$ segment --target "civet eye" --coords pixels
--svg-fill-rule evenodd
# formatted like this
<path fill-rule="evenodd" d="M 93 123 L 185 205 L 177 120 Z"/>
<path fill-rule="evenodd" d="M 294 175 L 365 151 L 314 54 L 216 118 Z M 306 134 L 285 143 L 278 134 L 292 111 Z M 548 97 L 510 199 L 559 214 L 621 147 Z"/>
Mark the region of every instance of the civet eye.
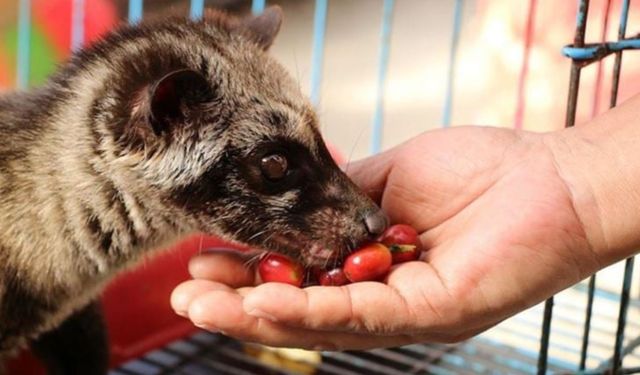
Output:
<path fill-rule="evenodd" d="M 288 162 L 286 157 L 280 154 L 270 154 L 262 158 L 260 167 L 263 174 L 266 178 L 273 181 L 282 179 L 286 176 L 288 169 Z"/>

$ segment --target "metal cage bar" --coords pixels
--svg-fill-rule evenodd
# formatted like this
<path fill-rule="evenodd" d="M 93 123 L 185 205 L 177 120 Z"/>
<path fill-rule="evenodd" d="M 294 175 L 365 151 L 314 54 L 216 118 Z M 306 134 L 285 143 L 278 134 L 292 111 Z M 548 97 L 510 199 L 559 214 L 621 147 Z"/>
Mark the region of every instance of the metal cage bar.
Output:
<path fill-rule="evenodd" d="M 568 100 L 565 123 L 565 127 L 572 127 L 575 123 L 576 110 L 581 69 L 584 65 L 574 60 L 571 67 L 569 90 Z M 580 48 L 584 47 L 584 41 L 589 4 L 589 0 L 580 0 L 576 22 L 576 28 L 573 46 Z"/>
<path fill-rule="evenodd" d="M 623 349 L 624 334 L 628 309 L 634 262 L 634 258 L 633 257 L 626 260 L 623 285 L 621 295 L 617 326 L 614 353 L 611 363 L 611 369 L 614 374 L 616 374 L 622 366 L 622 361 L 624 356 Z"/>
<path fill-rule="evenodd" d="M 618 90 L 620 82 L 619 79 L 621 71 L 622 50 L 616 51 L 615 59 L 613 75 L 612 87 L 610 105 L 611 108 L 616 106 L 618 97 Z M 625 40 L 626 29 L 627 25 L 629 9 L 629 0 L 624 0 L 622 4 L 621 14 L 621 18 L 618 33 L 618 41 L 619 43 Z M 638 41 L 638 46 L 640 49 L 640 40 L 636 40 Z"/>
<path fill-rule="evenodd" d="M 375 110 L 373 119 L 371 145 L 370 150 L 372 154 L 379 153 L 382 147 L 383 127 L 384 105 L 384 98 L 389 59 L 391 34 L 393 14 L 395 4 L 395 0 L 384 0 L 383 5 L 383 11 L 380 41 L 380 49 L 378 63 L 378 70 L 376 96 Z"/>
<path fill-rule="evenodd" d="M 590 277 L 589 282 L 587 296 L 587 301 L 585 313 L 585 321 L 583 330 L 583 334 L 579 366 L 579 370 L 584 370 L 586 367 L 586 362 L 588 350 L 589 341 L 591 326 L 591 321 L 593 309 L 594 296 L 596 281 L 596 276 L 595 274 Z"/>
<path fill-rule="evenodd" d="M 584 324 L 580 360 L 578 368 L 581 371 L 585 370 L 588 351 L 589 342 L 595 290 L 597 279 L 596 273 L 589 278 L 587 294 L 587 301 L 585 309 L 585 320 Z M 600 95 L 603 78 L 603 65 L 602 60 L 598 61 L 592 105 L 592 110 L 591 117 L 595 117 L 599 110 Z M 600 42 L 603 43 L 606 41 L 606 36 L 608 28 L 611 4 L 611 0 L 607 0 L 604 6 L 603 15 L 603 24 L 600 37 Z"/>
<path fill-rule="evenodd" d="M 31 25 L 31 0 L 19 0 L 18 21 L 17 75 L 17 79 L 16 83 L 18 88 L 23 89 L 27 87 L 29 83 L 30 69 L 30 57 Z"/>
<path fill-rule="evenodd" d="M 449 60 L 445 93 L 445 99 L 443 107 L 442 124 L 443 127 L 449 127 L 451 124 L 453 101 L 453 95 L 455 80 L 455 70 L 462 20 L 462 12 L 464 0 L 456 0 L 455 2 L 451 43 L 450 47 Z"/>
<path fill-rule="evenodd" d="M 613 374 L 617 373 L 622 366 L 623 357 L 622 350 L 626 320 L 628 310 L 631 285 L 633 272 L 634 258 L 632 257 L 625 261 L 624 279 L 621 294 L 615 344 L 611 367 Z M 622 56 L 622 50 L 616 53 L 613 71 L 612 88 L 610 102 L 610 107 L 616 106 L 618 98 L 618 94 L 620 79 Z M 618 33 L 619 42 L 625 38 L 627 24 L 629 11 L 629 0 L 624 0 L 622 4 L 620 23 Z"/>
<path fill-rule="evenodd" d="M 139 22 L 142 18 L 143 12 L 143 0 L 129 0 L 128 19 L 130 23 L 135 23 Z"/>
<path fill-rule="evenodd" d="M 310 95 L 312 104 L 317 107 L 319 105 L 322 74 L 324 55 L 327 16 L 328 0 L 316 0 L 315 5 L 313 32 L 312 63 L 311 74 L 311 95 Z"/>
<path fill-rule="evenodd" d="M 84 42 L 84 32 L 85 4 L 85 0 L 73 0 L 72 9 L 71 41 L 71 50 L 75 51 L 81 48 Z"/>
<path fill-rule="evenodd" d="M 598 114 L 600 105 L 601 90 L 603 78 L 603 63 L 600 59 L 597 64 L 596 78 L 595 81 L 594 94 L 592 104 L 592 111 L 591 116 L 594 117 Z M 607 0 L 604 4 L 602 24 L 602 28 L 600 36 L 600 42 L 605 44 L 606 40 L 606 36 L 608 29 L 610 14 L 611 0 Z"/>
<path fill-rule="evenodd" d="M 541 331 L 540 342 L 540 348 L 538 358 L 538 369 L 537 374 L 542 375 L 546 373 L 548 362 L 548 350 L 550 338 L 550 332 L 552 316 L 553 312 L 554 298 L 552 297 L 545 301 L 543 317 L 543 322 Z"/>
<path fill-rule="evenodd" d="M 554 300 L 551 296 L 545 303 L 540 344 L 540 348 L 538 364 L 538 374 L 544 374 L 547 372 L 549 343 Z M 575 122 L 575 115 L 578 93 L 581 65 L 574 61 L 571 68 L 569 91 L 565 127 L 573 126 Z M 589 0 L 580 0 L 576 21 L 576 29 L 574 39 L 574 45 L 581 48 L 584 44 L 584 39 L 586 27 L 589 4 Z"/>
<path fill-rule="evenodd" d="M 190 17 L 195 20 L 198 20 L 202 18 L 204 13 L 204 6 L 205 1 L 203 0 L 191 0 L 190 5 Z"/>

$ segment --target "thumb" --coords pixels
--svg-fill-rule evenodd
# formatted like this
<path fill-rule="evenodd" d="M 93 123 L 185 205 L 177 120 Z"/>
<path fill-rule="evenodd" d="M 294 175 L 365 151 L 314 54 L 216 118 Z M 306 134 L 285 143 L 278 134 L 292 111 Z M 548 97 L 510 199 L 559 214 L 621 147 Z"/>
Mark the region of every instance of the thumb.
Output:
<path fill-rule="evenodd" d="M 394 162 L 394 158 L 397 148 L 356 161 L 348 163 L 342 167 L 348 177 L 378 204 L 380 204 L 382 196 L 384 192 L 388 177 L 393 168 Z"/>

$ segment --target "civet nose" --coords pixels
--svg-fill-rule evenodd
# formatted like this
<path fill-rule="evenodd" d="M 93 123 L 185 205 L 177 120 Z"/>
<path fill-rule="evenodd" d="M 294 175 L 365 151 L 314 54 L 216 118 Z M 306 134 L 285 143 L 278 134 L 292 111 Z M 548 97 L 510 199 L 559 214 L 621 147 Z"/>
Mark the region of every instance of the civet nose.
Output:
<path fill-rule="evenodd" d="M 364 222 L 366 227 L 369 234 L 373 236 L 377 236 L 383 233 L 386 229 L 389 221 L 386 215 L 383 210 L 379 209 L 376 211 L 370 212 L 366 214 L 364 218 Z"/>

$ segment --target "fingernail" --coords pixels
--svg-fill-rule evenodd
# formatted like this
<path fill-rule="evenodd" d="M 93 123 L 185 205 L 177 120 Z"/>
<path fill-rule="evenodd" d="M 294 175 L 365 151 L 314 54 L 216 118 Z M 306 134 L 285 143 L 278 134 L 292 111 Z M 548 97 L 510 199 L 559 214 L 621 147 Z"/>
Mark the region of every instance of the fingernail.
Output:
<path fill-rule="evenodd" d="M 263 311 L 259 309 L 253 309 L 249 311 L 248 310 L 247 314 L 254 317 L 268 320 L 272 322 L 276 322 L 277 321 L 276 317 Z"/>

